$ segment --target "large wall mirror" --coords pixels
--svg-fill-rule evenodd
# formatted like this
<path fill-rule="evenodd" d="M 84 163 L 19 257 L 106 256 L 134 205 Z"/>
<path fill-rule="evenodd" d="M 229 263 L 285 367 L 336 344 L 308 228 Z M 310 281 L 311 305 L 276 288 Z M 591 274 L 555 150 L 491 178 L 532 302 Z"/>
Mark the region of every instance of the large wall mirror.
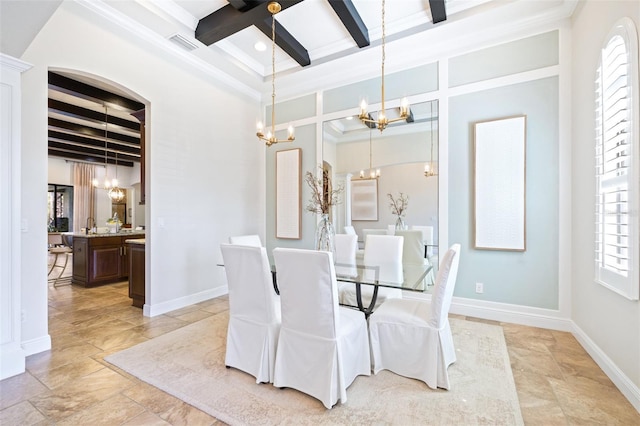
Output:
<path fill-rule="evenodd" d="M 427 226 L 433 229 L 433 247 L 428 248 L 429 255 L 437 255 L 438 234 L 438 100 L 411 105 L 412 121 L 394 123 L 381 132 L 377 129 L 370 129 L 355 116 L 323 122 L 323 161 L 331 165 L 334 182 L 345 186 L 341 202 L 334 211 L 334 221 L 337 232 L 344 232 L 344 226 L 353 225 L 362 244 L 365 229 L 375 229 L 386 230 L 396 223 L 396 217 L 391 211 L 387 194 L 397 197 L 401 192 L 409 197 L 409 201 L 404 220 L 409 230 L 414 226 Z M 372 187 L 377 193 L 371 195 Z M 393 111 L 387 111 L 388 116 Z"/>

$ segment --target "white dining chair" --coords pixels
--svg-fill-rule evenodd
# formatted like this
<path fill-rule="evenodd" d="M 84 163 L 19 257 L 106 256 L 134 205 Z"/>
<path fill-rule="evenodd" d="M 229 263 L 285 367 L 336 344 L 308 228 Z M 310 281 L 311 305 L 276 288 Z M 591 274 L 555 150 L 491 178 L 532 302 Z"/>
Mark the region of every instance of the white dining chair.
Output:
<path fill-rule="evenodd" d="M 353 277 L 357 275 L 356 262 L 357 244 L 358 246 L 357 235 L 353 234 L 337 234 L 334 236 L 335 258 L 335 268 L 337 276 L 342 276 Z"/>
<path fill-rule="evenodd" d="M 427 247 L 426 252 L 427 259 L 433 255 L 433 247 L 434 241 L 433 237 L 434 233 L 433 226 L 413 225 L 411 227 L 412 230 L 420 230 L 422 233 L 424 245 Z"/>
<path fill-rule="evenodd" d="M 352 226 L 344 226 L 344 230 L 345 234 L 352 235 L 357 235 L 357 234 L 354 227 Z"/>
<path fill-rule="evenodd" d="M 261 247 L 262 245 L 259 235 L 251 234 L 253 235 L 229 236 L 229 242 L 231 244 L 239 245 L 252 246 Z"/>
<path fill-rule="evenodd" d="M 387 229 L 386 234 L 389 235 L 395 235 L 396 231 L 395 225 L 387 225 Z"/>
<path fill-rule="evenodd" d="M 282 307 L 282 323 L 276 357 L 274 386 L 292 388 L 318 399 L 329 409 L 339 401 L 343 404 L 347 401 L 346 389 L 358 375 L 370 375 L 370 353 L 366 320 L 362 312 L 338 305 L 337 286 L 332 252 L 282 248 L 275 248 L 273 252 L 277 271 Z"/>
<path fill-rule="evenodd" d="M 422 231 L 418 230 L 398 230 L 395 235 L 403 236 L 404 240 L 403 249 L 403 258 L 402 263 L 412 265 L 414 264 L 429 265 L 430 261 L 424 257 L 424 246 Z M 424 283 L 428 286 L 433 285 L 435 281 L 435 275 L 432 267 L 432 269 L 425 275 Z"/>
<path fill-rule="evenodd" d="M 417 379 L 424 382 L 431 388 L 450 388 L 448 366 L 457 361 L 448 316 L 457 275 L 460 255 L 460 244 L 454 244 L 446 253 L 440 266 L 431 301 L 412 299 L 391 299 L 384 302 L 369 318 L 370 340 L 374 374 L 384 369 L 403 376 Z"/>
<path fill-rule="evenodd" d="M 242 245 L 221 244 L 221 248 L 229 291 L 229 319 L 226 348 L 225 363 L 226 367 L 233 367 L 248 373 L 256 378 L 256 383 L 273 383 L 277 340 L 281 323 L 279 298 L 274 292 L 270 265 L 265 248 Z"/>
<path fill-rule="evenodd" d="M 402 260 L 403 246 L 403 237 L 399 236 L 379 235 L 368 235 L 365 244 L 363 264 L 365 268 L 364 273 L 365 279 L 370 280 L 378 279 L 380 281 L 399 284 L 403 282 Z M 357 306 L 356 284 L 340 286 L 340 303 L 346 305 Z M 389 298 L 402 298 L 402 293 L 401 289 L 379 287 L 376 300 L 375 306 L 379 306 L 383 301 Z M 372 285 L 361 284 L 361 301 L 365 307 L 371 303 L 374 289 Z"/>

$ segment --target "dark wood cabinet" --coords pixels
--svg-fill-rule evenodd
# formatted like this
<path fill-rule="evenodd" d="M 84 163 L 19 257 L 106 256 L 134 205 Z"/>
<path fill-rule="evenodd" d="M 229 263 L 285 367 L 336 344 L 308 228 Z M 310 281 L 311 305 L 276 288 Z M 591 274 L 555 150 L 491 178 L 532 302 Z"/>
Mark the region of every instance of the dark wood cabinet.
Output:
<path fill-rule="evenodd" d="M 129 297 L 132 298 L 132 305 L 136 307 L 142 308 L 145 302 L 145 243 L 127 243 L 129 263 Z"/>
<path fill-rule="evenodd" d="M 72 283 L 86 287 L 90 287 L 127 280 L 129 273 L 129 247 L 124 241 L 136 237 L 129 235 L 98 236 L 92 235 L 86 236 L 75 233 L 74 237 L 73 252 L 73 270 Z"/>

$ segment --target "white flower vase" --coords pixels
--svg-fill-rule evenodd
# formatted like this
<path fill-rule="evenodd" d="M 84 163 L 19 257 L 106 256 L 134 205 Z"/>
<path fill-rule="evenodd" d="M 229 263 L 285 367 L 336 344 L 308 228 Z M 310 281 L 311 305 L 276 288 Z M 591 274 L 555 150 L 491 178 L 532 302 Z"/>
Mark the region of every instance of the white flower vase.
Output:
<path fill-rule="evenodd" d="M 329 214 L 322 214 L 322 217 L 317 226 L 315 236 L 315 244 L 316 250 L 323 251 L 327 251 L 332 252 L 335 256 L 335 249 L 334 242 L 335 230 L 332 223 L 329 219 Z"/>

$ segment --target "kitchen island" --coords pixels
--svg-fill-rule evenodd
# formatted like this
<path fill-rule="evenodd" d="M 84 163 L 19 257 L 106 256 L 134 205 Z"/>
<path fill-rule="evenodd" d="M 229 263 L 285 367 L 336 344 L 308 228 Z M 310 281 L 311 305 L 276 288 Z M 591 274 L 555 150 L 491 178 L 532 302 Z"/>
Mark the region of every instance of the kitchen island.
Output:
<path fill-rule="evenodd" d="M 145 231 L 123 231 L 116 233 L 89 234 L 81 233 L 67 233 L 73 237 L 73 267 L 72 284 L 87 287 L 92 287 L 127 280 L 129 272 L 129 250 L 125 241 L 136 238 L 144 238 Z"/>

